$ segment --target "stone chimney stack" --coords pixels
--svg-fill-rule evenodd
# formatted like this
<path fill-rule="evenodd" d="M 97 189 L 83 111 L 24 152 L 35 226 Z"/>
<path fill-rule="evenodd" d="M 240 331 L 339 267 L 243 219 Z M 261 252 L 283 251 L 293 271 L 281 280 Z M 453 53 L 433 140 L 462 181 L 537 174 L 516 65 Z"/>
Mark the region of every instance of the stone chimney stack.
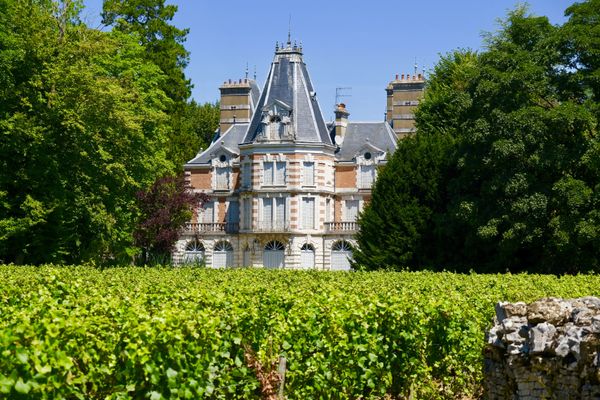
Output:
<path fill-rule="evenodd" d="M 341 103 L 336 107 L 335 114 L 335 140 L 337 144 L 341 144 L 343 142 L 347 127 L 348 123 L 348 117 L 350 114 L 346 109 L 345 103 Z"/>

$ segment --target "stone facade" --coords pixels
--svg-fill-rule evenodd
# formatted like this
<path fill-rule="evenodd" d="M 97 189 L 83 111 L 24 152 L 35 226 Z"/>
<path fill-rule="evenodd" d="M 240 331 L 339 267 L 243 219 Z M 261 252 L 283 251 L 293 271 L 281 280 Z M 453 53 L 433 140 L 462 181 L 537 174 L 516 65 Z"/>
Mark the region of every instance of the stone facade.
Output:
<path fill-rule="evenodd" d="M 528 305 L 524 303 L 499 303 L 496 307 L 496 316 L 494 325 L 487 334 L 487 344 L 484 352 L 485 360 L 485 380 L 486 398 L 492 400 L 585 399 L 600 399 L 600 299 L 595 297 L 586 297 L 581 299 L 565 300 L 554 298 L 541 299 Z"/>
<path fill-rule="evenodd" d="M 187 182 L 196 191 L 208 194 L 212 201 L 198 209 L 182 234 L 173 255 L 175 264 L 202 260 L 210 267 L 246 266 L 300 269 L 349 269 L 358 214 L 369 200 L 377 169 L 396 148 L 396 136 L 387 122 L 352 122 L 347 118 L 350 114 L 342 103 L 335 109 L 336 119 L 328 123 L 324 121 L 313 86 L 302 58 L 302 49 L 288 41 L 287 45 L 277 47 L 266 84 L 261 92 L 254 81 L 246 79 L 226 82 L 221 88 L 221 126 L 212 144 L 184 166 Z"/>

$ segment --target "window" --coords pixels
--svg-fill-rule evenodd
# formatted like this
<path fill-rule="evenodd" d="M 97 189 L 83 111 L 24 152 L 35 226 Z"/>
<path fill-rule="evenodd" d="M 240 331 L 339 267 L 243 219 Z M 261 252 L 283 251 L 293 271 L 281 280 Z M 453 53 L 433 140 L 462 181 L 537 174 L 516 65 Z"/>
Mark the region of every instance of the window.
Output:
<path fill-rule="evenodd" d="M 226 232 L 236 232 L 239 225 L 239 202 L 236 200 L 229 202 L 229 206 L 227 210 L 226 219 L 227 223 Z"/>
<path fill-rule="evenodd" d="M 264 267 L 269 268 L 283 268 L 284 264 L 284 257 L 285 259 L 284 251 L 285 247 L 281 242 L 277 241 L 272 241 L 267 243 L 264 249 L 263 254 L 263 263 Z"/>
<path fill-rule="evenodd" d="M 203 263 L 205 254 L 205 249 L 202 243 L 197 240 L 193 240 L 187 244 L 185 249 L 183 261 L 184 264 L 198 264 Z"/>
<path fill-rule="evenodd" d="M 272 186 L 273 184 L 273 179 L 274 163 L 272 162 L 265 162 L 264 165 L 264 175 L 263 184 L 266 186 Z"/>
<path fill-rule="evenodd" d="M 344 220 L 347 221 L 356 221 L 358 215 L 359 201 L 357 200 L 346 200 L 345 203 L 345 213 Z"/>
<path fill-rule="evenodd" d="M 276 170 L 274 182 L 275 185 L 285 185 L 286 167 L 286 163 L 284 162 L 276 162 Z"/>
<path fill-rule="evenodd" d="M 270 186 L 274 185 L 279 186 L 285 185 L 286 173 L 286 162 L 281 162 L 266 161 L 264 164 L 264 174 L 263 185 Z"/>
<path fill-rule="evenodd" d="M 352 246 L 346 241 L 342 240 L 333 244 L 331 254 L 331 270 L 350 270 L 351 268 L 350 260 L 352 259 Z"/>
<path fill-rule="evenodd" d="M 315 198 L 309 197 L 302 197 L 302 229 L 315 229 Z"/>
<path fill-rule="evenodd" d="M 214 204 L 213 200 L 208 202 L 204 203 L 203 209 L 201 211 L 201 218 L 199 218 L 200 222 L 207 223 L 213 223 L 214 221 Z"/>
<path fill-rule="evenodd" d="M 242 186 L 246 188 L 250 188 L 251 186 L 251 164 L 249 163 L 244 163 L 246 164 L 242 164 Z"/>
<path fill-rule="evenodd" d="M 361 165 L 360 168 L 360 187 L 363 188 L 371 188 L 375 178 L 375 166 L 373 165 Z"/>
<path fill-rule="evenodd" d="M 285 208 L 285 198 L 280 197 L 276 198 L 263 198 L 263 222 L 262 227 L 265 229 L 283 229 L 285 226 L 286 211 Z"/>
<path fill-rule="evenodd" d="M 216 170 L 216 190 L 228 190 L 229 188 L 229 176 L 230 168 L 228 167 L 217 167 Z"/>
<path fill-rule="evenodd" d="M 246 229 L 250 229 L 252 228 L 251 224 L 252 218 L 252 199 L 248 198 L 245 198 L 241 201 L 243 201 L 243 211 L 242 209 L 243 217 L 243 228 Z"/>
<path fill-rule="evenodd" d="M 314 172 L 315 174 L 314 162 L 304 162 L 303 164 L 304 186 L 314 186 Z"/>
<path fill-rule="evenodd" d="M 315 266 L 315 250 L 313 245 L 309 244 L 304 244 L 301 249 L 301 261 L 300 259 L 301 268 L 308 269 L 313 269 Z"/>

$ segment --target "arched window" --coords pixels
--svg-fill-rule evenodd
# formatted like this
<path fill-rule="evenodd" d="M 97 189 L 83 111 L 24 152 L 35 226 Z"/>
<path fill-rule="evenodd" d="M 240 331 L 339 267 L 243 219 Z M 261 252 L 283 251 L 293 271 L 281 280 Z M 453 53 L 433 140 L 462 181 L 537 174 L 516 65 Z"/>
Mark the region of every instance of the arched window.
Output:
<path fill-rule="evenodd" d="M 334 243 L 332 247 L 331 256 L 331 270 L 351 270 L 350 260 L 352 259 L 352 246 L 346 240 L 341 240 Z"/>
<path fill-rule="evenodd" d="M 264 267 L 269 268 L 283 268 L 285 255 L 284 254 L 285 246 L 281 242 L 277 241 L 270 241 L 265 245 L 263 253 L 263 263 Z"/>
<path fill-rule="evenodd" d="M 233 248 L 229 242 L 225 241 L 220 241 L 215 244 L 213 252 L 213 264 L 212 262 L 214 268 L 218 268 L 233 267 Z"/>
<path fill-rule="evenodd" d="M 301 248 L 301 268 L 306 269 L 315 269 L 315 250 L 313 244 L 305 243 Z"/>
<path fill-rule="evenodd" d="M 202 243 L 196 239 L 191 241 L 185 246 L 183 262 L 185 264 L 199 264 L 204 262 L 205 253 L 205 249 Z"/>

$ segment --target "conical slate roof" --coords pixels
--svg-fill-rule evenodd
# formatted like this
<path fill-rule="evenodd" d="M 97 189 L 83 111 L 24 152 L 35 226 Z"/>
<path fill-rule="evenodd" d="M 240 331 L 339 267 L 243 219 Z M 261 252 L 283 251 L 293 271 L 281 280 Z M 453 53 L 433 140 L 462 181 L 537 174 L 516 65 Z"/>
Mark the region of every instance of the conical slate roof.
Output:
<path fill-rule="evenodd" d="M 263 128 L 263 123 L 266 115 L 270 109 L 283 109 L 290 113 L 291 127 L 295 142 L 307 142 L 333 144 L 317 101 L 315 92 L 305 64 L 302 58 L 302 48 L 291 44 L 289 40 L 286 47 L 276 48 L 275 56 L 271 66 L 270 71 L 259 101 L 242 143 L 250 143 L 255 141 Z"/>

